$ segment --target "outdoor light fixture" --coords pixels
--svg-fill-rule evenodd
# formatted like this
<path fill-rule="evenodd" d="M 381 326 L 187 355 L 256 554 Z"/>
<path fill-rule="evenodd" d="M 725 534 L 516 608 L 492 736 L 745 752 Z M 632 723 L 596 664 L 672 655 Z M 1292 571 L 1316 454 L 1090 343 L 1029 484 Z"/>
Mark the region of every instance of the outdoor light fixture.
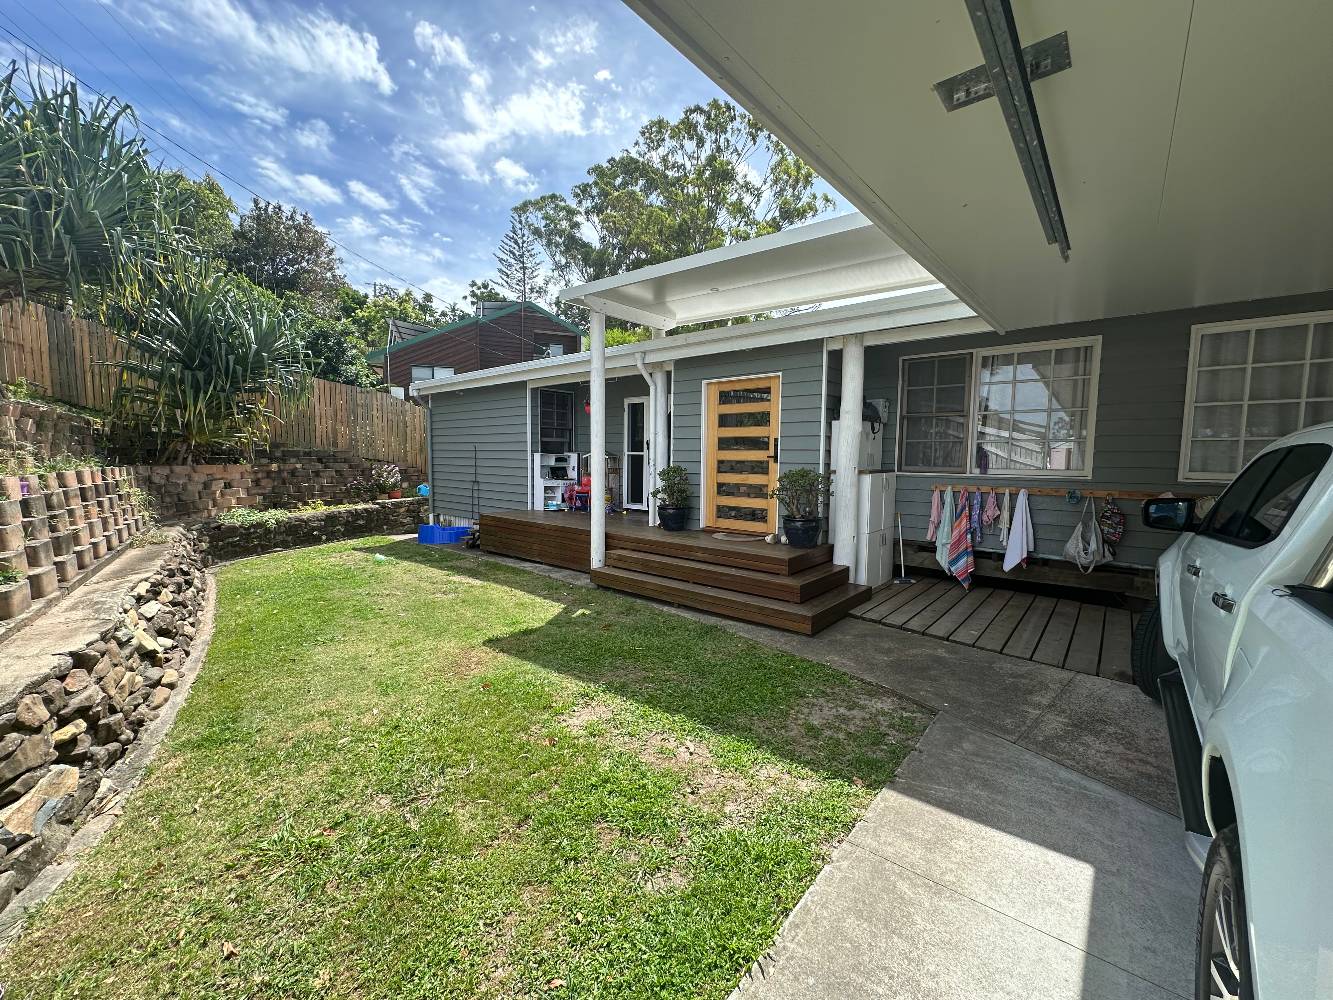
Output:
<path fill-rule="evenodd" d="M 1070 244 L 1030 84 L 1032 79 L 1054 74 L 1071 66 L 1067 35 L 1062 33 L 1022 49 L 1009 0 L 964 0 L 985 64 L 934 85 L 948 112 L 994 96 L 1000 106 L 1048 244 L 1056 244 L 1064 260 L 1069 260 Z"/>

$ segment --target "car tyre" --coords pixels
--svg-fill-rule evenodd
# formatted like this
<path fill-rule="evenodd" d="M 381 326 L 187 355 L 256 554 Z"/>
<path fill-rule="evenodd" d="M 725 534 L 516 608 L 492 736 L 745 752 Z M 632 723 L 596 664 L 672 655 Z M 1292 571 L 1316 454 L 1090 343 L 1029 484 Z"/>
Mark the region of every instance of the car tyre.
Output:
<path fill-rule="evenodd" d="M 1236 825 L 1232 825 L 1219 832 L 1213 841 L 1206 860 L 1197 937 L 1196 1000 L 1253 1000 L 1254 988 L 1249 951 L 1248 924 L 1239 839 Z"/>
<path fill-rule="evenodd" d="M 1161 696 L 1158 684 L 1160 677 L 1176 669 L 1177 665 L 1166 648 L 1163 640 L 1159 604 L 1154 601 L 1141 616 L 1135 628 L 1131 653 L 1131 664 L 1133 680 L 1142 692 L 1155 700 L 1160 701 Z"/>

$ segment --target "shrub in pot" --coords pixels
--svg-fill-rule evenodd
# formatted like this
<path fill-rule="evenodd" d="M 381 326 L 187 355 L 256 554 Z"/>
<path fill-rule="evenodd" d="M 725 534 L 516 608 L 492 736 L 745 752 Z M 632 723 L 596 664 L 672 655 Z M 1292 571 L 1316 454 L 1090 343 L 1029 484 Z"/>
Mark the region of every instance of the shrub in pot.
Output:
<path fill-rule="evenodd" d="M 791 546 L 806 548 L 817 545 L 821 531 L 820 508 L 832 493 L 832 474 L 819 473 L 807 468 L 788 469 L 779 476 L 777 488 L 770 495 L 779 501 L 786 513 L 783 519 L 783 532 Z"/>
<path fill-rule="evenodd" d="M 370 471 L 370 483 L 378 497 L 392 499 L 401 497 L 402 477 L 398 466 L 391 464 L 381 464 L 372 467 Z"/>
<path fill-rule="evenodd" d="M 682 531 L 686 526 L 690 509 L 691 496 L 688 475 L 683 466 L 671 465 L 660 470 L 658 474 L 661 484 L 650 493 L 658 502 L 657 512 L 660 525 L 665 531 Z"/>

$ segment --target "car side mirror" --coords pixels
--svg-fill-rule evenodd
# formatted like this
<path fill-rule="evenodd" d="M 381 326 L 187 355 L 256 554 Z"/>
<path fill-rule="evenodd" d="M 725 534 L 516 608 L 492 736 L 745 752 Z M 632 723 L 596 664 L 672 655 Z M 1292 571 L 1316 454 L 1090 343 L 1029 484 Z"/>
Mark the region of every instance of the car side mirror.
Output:
<path fill-rule="evenodd" d="M 1193 530 L 1195 525 L 1195 500 L 1187 498 L 1157 498 L 1144 501 L 1142 511 L 1143 524 L 1149 528 L 1181 532 Z"/>

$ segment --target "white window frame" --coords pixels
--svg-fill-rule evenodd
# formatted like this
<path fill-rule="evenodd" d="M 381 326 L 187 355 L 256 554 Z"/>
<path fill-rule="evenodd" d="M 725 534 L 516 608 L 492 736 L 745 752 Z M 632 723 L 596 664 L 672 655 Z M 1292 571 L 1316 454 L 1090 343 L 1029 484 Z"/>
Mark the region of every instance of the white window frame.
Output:
<path fill-rule="evenodd" d="M 1200 345 L 1204 334 L 1242 331 L 1286 325 L 1308 325 L 1306 356 L 1301 398 L 1297 400 L 1260 400 L 1261 403 L 1299 402 L 1301 406 L 1299 424 L 1304 425 L 1305 408 L 1308 401 L 1309 369 L 1314 325 L 1333 321 L 1333 310 L 1257 317 L 1250 319 L 1197 324 L 1192 326 L 1185 404 L 1182 419 L 1178 472 L 1179 482 L 1230 483 L 1246 466 L 1242 453 L 1240 467 L 1228 474 L 1195 472 L 1190 471 L 1193 420 L 1196 393 Z M 1245 369 L 1244 397 L 1240 402 L 1242 409 L 1241 428 L 1243 444 L 1248 411 L 1251 374 L 1256 366 L 1253 360 L 1253 339 L 1251 335 Z M 1292 362 L 1261 362 L 1258 367 L 1296 363 Z"/>
<path fill-rule="evenodd" d="M 415 383 L 421 381 L 449 377 L 455 374 L 455 369 L 451 367 L 425 364 L 414 364 L 410 366 L 410 382 Z M 423 378 L 417 378 L 417 372 L 421 369 L 429 369 L 431 373 Z"/>
<path fill-rule="evenodd" d="M 899 475 L 936 478 L 955 476 L 988 480 L 1054 479 L 1089 480 L 1093 478 L 1095 465 L 1095 438 L 1100 377 L 1101 335 L 1086 337 L 1036 341 L 1011 344 L 1003 342 L 983 347 L 965 348 L 908 355 L 900 357 L 896 421 L 895 464 Z M 1086 451 L 1088 468 L 1083 471 L 1061 470 L 1012 470 L 979 472 L 975 463 L 979 427 L 978 401 L 981 360 L 984 355 L 1040 350 L 1055 350 L 1072 347 L 1091 347 Z M 966 419 L 968 428 L 965 442 L 966 470 L 902 471 L 902 420 L 905 397 L 905 368 L 907 362 L 920 359 L 971 354 Z"/>

